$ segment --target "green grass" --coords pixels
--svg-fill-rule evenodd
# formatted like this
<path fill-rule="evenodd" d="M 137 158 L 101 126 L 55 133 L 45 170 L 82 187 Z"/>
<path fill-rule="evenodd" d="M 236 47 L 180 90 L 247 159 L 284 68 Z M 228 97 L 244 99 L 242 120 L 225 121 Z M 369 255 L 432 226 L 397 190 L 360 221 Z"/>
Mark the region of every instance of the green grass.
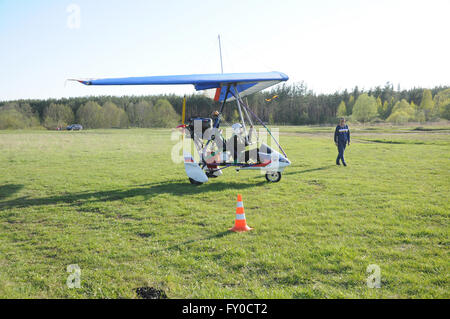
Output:
<path fill-rule="evenodd" d="M 334 166 L 336 148 L 332 142 L 333 128 L 287 127 L 282 129 L 281 141 L 292 163 L 278 184 L 268 184 L 259 172 L 236 172 L 228 168 L 223 176 L 199 187 L 190 186 L 182 164 L 173 164 L 170 159 L 171 146 L 170 130 L 99 130 L 78 132 L 14 131 L 0 132 L 0 298 L 137 298 L 135 288 L 148 286 L 163 290 L 169 298 L 449 298 L 449 250 L 450 136 L 448 131 L 413 131 L 415 127 L 384 130 L 354 128 L 352 145 L 346 150 L 347 168 Z M 247 233 L 229 233 L 234 220 L 237 193 L 242 194 L 248 223 L 254 230 Z M 77 263 L 81 269 L 81 289 L 68 289 L 66 267 Z M 366 267 L 376 263 L 381 269 L 381 289 L 368 289 Z"/>

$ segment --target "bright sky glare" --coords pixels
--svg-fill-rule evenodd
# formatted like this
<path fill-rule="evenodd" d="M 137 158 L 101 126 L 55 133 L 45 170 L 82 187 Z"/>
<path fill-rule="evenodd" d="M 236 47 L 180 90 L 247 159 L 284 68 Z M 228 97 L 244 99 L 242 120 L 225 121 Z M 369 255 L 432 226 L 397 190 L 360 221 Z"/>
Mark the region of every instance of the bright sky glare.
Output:
<path fill-rule="evenodd" d="M 327 0 L 229 0 L 225 1 L 151 0 L 95 0 L 57 0 L 0 0 L 0 100 L 98 95 L 140 95 L 166 93 L 193 93 L 193 86 L 87 87 L 74 82 L 65 83 L 65 79 L 206 73 L 219 73 L 220 66 L 217 36 L 221 34 L 222 39 L 224 72 L 249 72 L 280 71 L 290 76 L 289 83 L 303 81 L 317 93 L 328 93 L 358 86 L 365 89 L 391 82 L 404 88 L 450 85 L 450 0 L 335 1 Z"/>

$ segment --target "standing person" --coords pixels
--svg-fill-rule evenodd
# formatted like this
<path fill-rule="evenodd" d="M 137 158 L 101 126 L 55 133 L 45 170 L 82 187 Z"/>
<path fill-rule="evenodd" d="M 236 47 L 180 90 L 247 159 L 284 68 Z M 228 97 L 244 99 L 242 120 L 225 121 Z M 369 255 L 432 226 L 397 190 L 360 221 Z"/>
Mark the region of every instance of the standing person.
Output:
<path fill-rule="evenodd" d="M 350 131 L 348 127 L 345 122 L 345 118 L 340 118 L 340 124 L 336 127 L 334 137 L 334 141 L 336 145 L 338 148 L 338 155 L 336 161 L 336 165 L 340 165 L 340 159 L 345 167 L 347 165 L 344 159 L 344 152 L 347 144 L 350 145 Z"/>

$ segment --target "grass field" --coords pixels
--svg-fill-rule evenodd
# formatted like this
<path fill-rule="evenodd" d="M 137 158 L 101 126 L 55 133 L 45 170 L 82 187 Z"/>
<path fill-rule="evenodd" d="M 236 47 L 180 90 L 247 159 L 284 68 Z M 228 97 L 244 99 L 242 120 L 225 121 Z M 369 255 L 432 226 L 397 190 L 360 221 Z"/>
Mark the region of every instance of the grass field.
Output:
<path fill-rule="evenodd" d="M 268 184 L 260 173 L 225 171 L 223 176 L 199 187 L 190 186 L 182 164 L 174 165 L 170 159 L 172 144 L 170 130 L 142 129 L 69 132 L 35 131 L 0 131 L 0 298 L 138 298 L 136 288 L 153 287 L 164 291 L 168 298 L 449 298 L 450 126 L 415 130 L 411 127 L 353 127 L 352 143 L 345 153 L 349 167 L 337 167 L 334 163 L 337 151 L 332 141 L 333 127 L 282 127 L 281 141 L 292 163 L 278 184 Z M 247 233 L 231 233 L 226 230 L 233 225 L 237 193 L 242 194 L 248 224 L 255 229 Z M 69 264 L 78 264 L 81 270 L 81 288 L 69 289 L 66 284 Z M 369 289 L 366 283 L 369 264 L 379 265 L 381 272 L 381 288 Z"/>

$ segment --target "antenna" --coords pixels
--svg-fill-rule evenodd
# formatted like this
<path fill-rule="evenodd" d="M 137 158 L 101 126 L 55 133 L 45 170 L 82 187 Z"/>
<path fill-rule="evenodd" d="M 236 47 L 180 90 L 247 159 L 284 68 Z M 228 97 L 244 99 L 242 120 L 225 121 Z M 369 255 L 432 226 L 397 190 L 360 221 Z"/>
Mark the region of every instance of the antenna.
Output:
<path fill-rule="evenodd" d="M 218 35 L 219 47 L 220 58 L 221 68 L 221 72 L 223 75 L 223 69 L 222 54 L 221 43 L 221 39 L 220 34 Z"/>

